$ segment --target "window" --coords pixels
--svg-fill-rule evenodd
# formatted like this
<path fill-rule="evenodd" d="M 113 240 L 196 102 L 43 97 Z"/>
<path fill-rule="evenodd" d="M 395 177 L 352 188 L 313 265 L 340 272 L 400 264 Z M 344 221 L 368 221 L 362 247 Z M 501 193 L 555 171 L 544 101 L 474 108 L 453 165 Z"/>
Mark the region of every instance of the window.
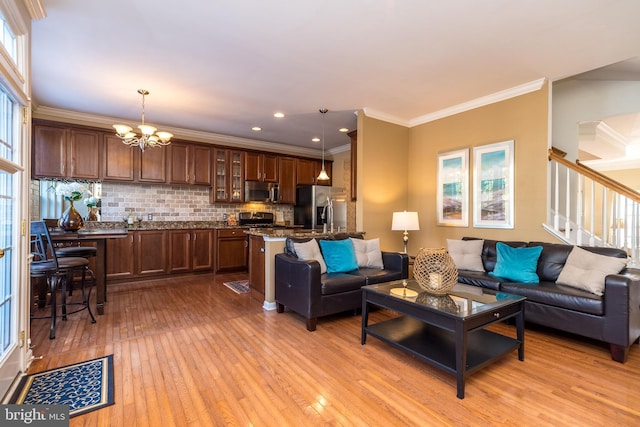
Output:
<path fill-rule="evenodd" d="M 4 18 L 0 14 L 0 18 L 2 21 L 2 30 L 0 33 L 0 43 L 2 44 L 9 55 L 13 60 L 16 64 L 18 62 L 17 55 L 17 45 L 16 38 Z"/>

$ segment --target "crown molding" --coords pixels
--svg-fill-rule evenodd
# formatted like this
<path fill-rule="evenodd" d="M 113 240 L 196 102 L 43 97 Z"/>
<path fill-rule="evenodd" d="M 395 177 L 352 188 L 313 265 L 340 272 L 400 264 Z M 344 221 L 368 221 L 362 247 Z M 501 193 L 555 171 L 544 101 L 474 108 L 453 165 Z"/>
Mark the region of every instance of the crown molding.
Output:
<path fill-rule="evenodd" d="M 362 109 L 365 115 L 372 118 L 395 124 L 406 127 L 410 127 L 410 122 L 404 119 L 386 113 L 381 111 L 366 107 Z"/>
<path fill-rule="evenodd" d="M 27 9 L 32 20 L 38 20 L 42 19 L 46 17 L 46 13 L 42 4 L 41 5 L 41 0 L 23 0 L 24 5 Z"/>
<path fill-rule="evenodd" d="M 377 110 L 370 108 L 362 108 L 366 116 L 410 128 L 443 118 L 464 112 L 495 103 L 536 91 L 541 89 L 547 79 L 543 78 L 498 92 L 444 109 L 408 120 Z"/>
<path fill-rule="evenodd" d="M 334 154 L 338 154 L 343 152 L 350 151 L 351 147 L 350 143 L 335 147 L 329 150 L 327 150 L 327 153 L 332 155 Z"/>
<path fill-rule="evenodd" d="M 191 141 L 230 146 L 237 148 L 242 148 L 308 157 L 320 158 L 321 154 L 320 150 L 301 147 L 267 141 L 232 136 L 207 132 L 191 130 L 182 128 L 162 126 L 164 130 L 174 134 L 174 139 L 183 139 Z M 106 128 L 105 129 L 112 130 L 112 124 L 122 122 L 122 119 L 43 106 L 38 106 L 33 112 L 33 118 L 56 121 L 61 121 L 81 125 Z"/>
<path fill-rule="evenodd" d="M 443 118 L 464 112 L 495 103 L 540 90 L 546 81 L 546 77 L 530 82 L 485 96 L 438 111 L 409 120 L 409 127 L 413 127 Z"/>
<path fill-rule="evenodd" d="M 595 170 L 600 172 L 622 170 L 635 170 L 640 169 L 640 158 L 618 158 L 614 159 L 606 159 L 588 160 L 579 162 Z"/>

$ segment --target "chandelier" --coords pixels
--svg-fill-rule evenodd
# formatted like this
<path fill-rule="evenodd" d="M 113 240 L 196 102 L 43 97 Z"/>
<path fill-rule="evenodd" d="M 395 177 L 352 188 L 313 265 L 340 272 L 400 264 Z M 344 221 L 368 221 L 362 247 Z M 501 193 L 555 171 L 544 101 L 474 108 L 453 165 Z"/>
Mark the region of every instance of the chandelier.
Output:
<path fill-rule="evenodd" d="M 330 179 L 327 173 L 325 167 L 325 136 L 324 119 L 325 115 L 329 110 L 325 108 L 320 108 L 319 111 L 322 115 L 322 167 L 320 172 L 316 180 L 325 181 Z"/>
<path fill-rule="evenodd" d="M 155 127 L 145 124 L 144 108 L 145 104 L 145 96 L 149 94 L 149 91 L 144 89 L 138 89 L 138 93 L 142 95 L 142 123 L 138 127 L 142 135 L 140 136 L 133 132 L 131 127 L 120 124 L 112 125 L 116 130 L 116 135 L 122 140 L 124 144 L 131 146 L 139 146 L 142 151 L 147 147 L 165 146 L 170 144 L 170 140 L 173 135 L 168 132 L 158 131 Z"/>

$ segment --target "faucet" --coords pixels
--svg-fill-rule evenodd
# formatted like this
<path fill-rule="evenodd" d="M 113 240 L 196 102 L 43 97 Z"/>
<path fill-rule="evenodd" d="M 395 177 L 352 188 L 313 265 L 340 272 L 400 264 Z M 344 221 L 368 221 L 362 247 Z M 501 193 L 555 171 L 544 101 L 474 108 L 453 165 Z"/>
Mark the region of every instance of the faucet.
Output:
<path fill-rule="evenodd" d="M 333 223 L 333 204 L 331 198 L 327 195 L 327 202 L 324 206 L 322 210 L 321 217 L 323 224 L 323 232 L 327 233 L 327 213 L 330 224 L 330 232 L 333 233 L 334 226 Z"/>

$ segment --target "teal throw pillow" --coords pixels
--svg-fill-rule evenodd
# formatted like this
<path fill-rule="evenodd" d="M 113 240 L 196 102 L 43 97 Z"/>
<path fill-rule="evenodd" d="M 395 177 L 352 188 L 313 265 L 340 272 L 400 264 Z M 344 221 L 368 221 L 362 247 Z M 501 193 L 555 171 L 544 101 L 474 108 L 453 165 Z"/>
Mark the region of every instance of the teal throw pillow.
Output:
<path fill-rule="evenodd" d="M 342 240 L 319 240 L 319 242 L 327 269 L 327 273 L 337 273 L 353 271 L 358 269 L 357 259 L 355 253 L 353 245 L 350 239 L 346 239 Z"/>
<path fill-rule="evenodd" d="M 489 272 L 490 275 L 510 280 L 511 281 L 521 283 L 539 283 L 539 278 L 536 272 L 538 260 L 542 251 L 542 246 L 529 247 L 523 248 L 514 248 L 499 241 L 496 245 L 497 253 L 497 261 L 493 272 Z"/>

